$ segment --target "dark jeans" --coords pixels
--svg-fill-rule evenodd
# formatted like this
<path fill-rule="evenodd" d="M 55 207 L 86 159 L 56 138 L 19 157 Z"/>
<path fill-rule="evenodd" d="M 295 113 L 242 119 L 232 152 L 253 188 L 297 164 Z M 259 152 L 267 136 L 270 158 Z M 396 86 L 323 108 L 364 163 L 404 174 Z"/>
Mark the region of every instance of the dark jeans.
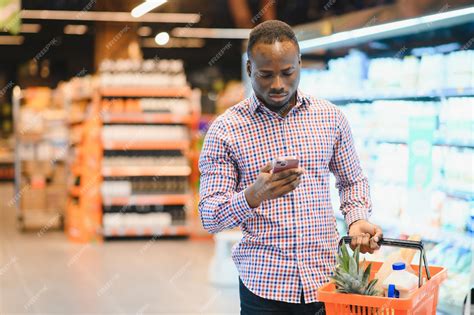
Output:
<path fill-rule="evenodd" d="M 297 304 L 267 299 L 260 297 L 251 292 L 242 282 L 239 277 L 239 289 L 240 297 L 241 315 L 257 315 L 261 314 L 284 315 L 290 314 L 301 315 L 325 315 L 324 307 L 324 303 L 318 302 L 305 304 L 303 294 L 301 298 L 301 304 Z"/>

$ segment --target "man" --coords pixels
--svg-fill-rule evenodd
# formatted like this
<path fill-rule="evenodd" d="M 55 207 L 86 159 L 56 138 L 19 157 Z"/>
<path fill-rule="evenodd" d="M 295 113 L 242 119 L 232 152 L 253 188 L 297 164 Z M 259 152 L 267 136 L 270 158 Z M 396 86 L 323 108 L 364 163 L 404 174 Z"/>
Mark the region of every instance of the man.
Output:
<path fill-rule="evenodd" d="M 317 289 L 328 281 L 335 267 L 338 238 L 335 219 L 330 200 L 329 171 L 335 175 L 341 199 L 341 210 L 349 227 L 349 235 L 354 236 L 352 246 L 361 245 L 362 252 L 372 252 L 378 248 L 377 242 L 383 236 L 380 228 L 368 222 L 371 206 L 368 183 L 362 172 L 355 150 L 348 122 L 340 110 L 329 102 L 309 96 L 298 90 L 301 62 L 299 46 L 294 33 L 287 24 L 276 20 L 264 22 L 253 29 L 249 37 L 247 72 L 251 79 L 254 95 L 229 109 L 214 122 L 208 132 L 200 158 L 201 184 L 199 211 L 204 228 L 212 233 L 240 225 L 244 237 L 232 252 L 233 259 L 239 271 L 241 308 L 241 314 L 324 314 L 323 305 L 317 300 Z M 297 156 L 300 160 L 300 167 L 273 174 L 271 160 L 280 156 Z"/>

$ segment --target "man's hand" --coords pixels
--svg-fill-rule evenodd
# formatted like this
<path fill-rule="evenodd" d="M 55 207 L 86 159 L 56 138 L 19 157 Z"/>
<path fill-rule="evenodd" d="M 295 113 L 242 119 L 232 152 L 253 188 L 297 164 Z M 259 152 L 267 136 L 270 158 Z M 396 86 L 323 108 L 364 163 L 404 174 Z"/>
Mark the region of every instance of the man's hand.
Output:
<path fill-rule="evenodd" d="M 380 227 L 369 222 L 365 220 L 359 220 L 352 223 L 349 228 L 349 236 L 352 236 L 351 248 L 354 249 L 360 244 L 360 251 L 363 253 L 372 253 L 379 248 L 378 241 L 383 237 L 383 233 Z"/>
<path fill-rule="evenodd" d="M 255 182 L 245 190 L 245 196 L 249 205 L 253 208 L 259 207 L 261 203 L 266 200 L 275 199 L 288 193 L 297 188 L 301 180 L 301 176 L 304 172 L 302 168 L 295 168 L 286 170 L 275 174 L 271 174 L 272 164 L 269 163 L 263 167 Z"/>

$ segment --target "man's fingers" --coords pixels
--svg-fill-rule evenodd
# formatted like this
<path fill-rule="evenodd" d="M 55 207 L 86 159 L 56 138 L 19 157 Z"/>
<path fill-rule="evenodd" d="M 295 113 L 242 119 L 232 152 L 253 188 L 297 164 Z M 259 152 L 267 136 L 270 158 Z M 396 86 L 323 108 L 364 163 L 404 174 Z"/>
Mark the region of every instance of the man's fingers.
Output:
<path fill-rule="evenodd" d="M 382 229 L 378 226 L 375 225 L 375 232 L 373 238 L 375 242 L 379 242 L 383 237 L 383 233 Z"/>
<path fill-rule="evenodd" d="M 298 187 L 301 181 L 301 178 L 297 178 L 294 180 L 289 182 L 285 185 L 281 186 L 276 191 L 275 195 L 278 197 L 285 195 Z"/>
<path fill-rule="evenodd" d="M 364 254 L 366 252 L 370 249 L 370 234 L 366 233 L 365 232 L 362 236 L 362 244 L 361 246 L 363 249 Z"/>
<path fill-rule="evenodd" d="M 274 181 L 278 181 L 283 179 L 292 175 L 299 175 L 303 174 L 303 169 L 299 168 L 293 168 L 291 169 L 285 170 L 272 175 L 272 180 Z"/>
<path fill-rule="evenodd" d="M 274 181 L 271 183 L 277 187 L 280 187 L 285 186 L 294 181 L 299 179 L 301 175 L 297 174 L 294 174 L 284 178 L 277 181 Z"/>
<path fill-rule="evenodd" d="M 360 251 L 363 253 L 370 252 L 372 248 L 371 249 L 370 243 L 371 239 L 370 238 L 370 234 L 366 233 L 362 233 L 364 234 L 356 235 L 352 236 L 351 246 L 354 250 L 357 246 L 360 246 Z"/>
<path fill-rule="evenodd" d="M 377 241 L 376 242 L 374 238 L 371 238 L 370 241 L 370 248 L 373 250 L 378 250 L 380 247 Z"/>
<path fill-rule="evenodd" d="M 370 240 L 370 248 L 373 250 L 378 250 L 380 247 L 378 243 L 383 237 L 383 233 L 380 227 L 375 225 L 374 226 L 374 233 Z"/>
<path fill-rule="evenodd" d="M 351 246 L 354 250 L 357 246 L 360 246 L 362 242 L 362 239 L 360 235 L 357 235 L 352 237 Z"/>

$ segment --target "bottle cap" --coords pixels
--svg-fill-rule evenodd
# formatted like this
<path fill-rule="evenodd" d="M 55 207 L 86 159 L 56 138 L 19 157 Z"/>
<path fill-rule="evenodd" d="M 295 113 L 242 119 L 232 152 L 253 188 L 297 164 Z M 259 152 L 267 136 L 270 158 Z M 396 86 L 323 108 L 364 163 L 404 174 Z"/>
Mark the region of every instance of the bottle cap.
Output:
<path fill-rule="evenodd" d="M 404 262 L 396 262 L 398 263 L 394 263 L 392 266 L 392 269 L 395 270 L 405 270 L 406 267 Z"/>

